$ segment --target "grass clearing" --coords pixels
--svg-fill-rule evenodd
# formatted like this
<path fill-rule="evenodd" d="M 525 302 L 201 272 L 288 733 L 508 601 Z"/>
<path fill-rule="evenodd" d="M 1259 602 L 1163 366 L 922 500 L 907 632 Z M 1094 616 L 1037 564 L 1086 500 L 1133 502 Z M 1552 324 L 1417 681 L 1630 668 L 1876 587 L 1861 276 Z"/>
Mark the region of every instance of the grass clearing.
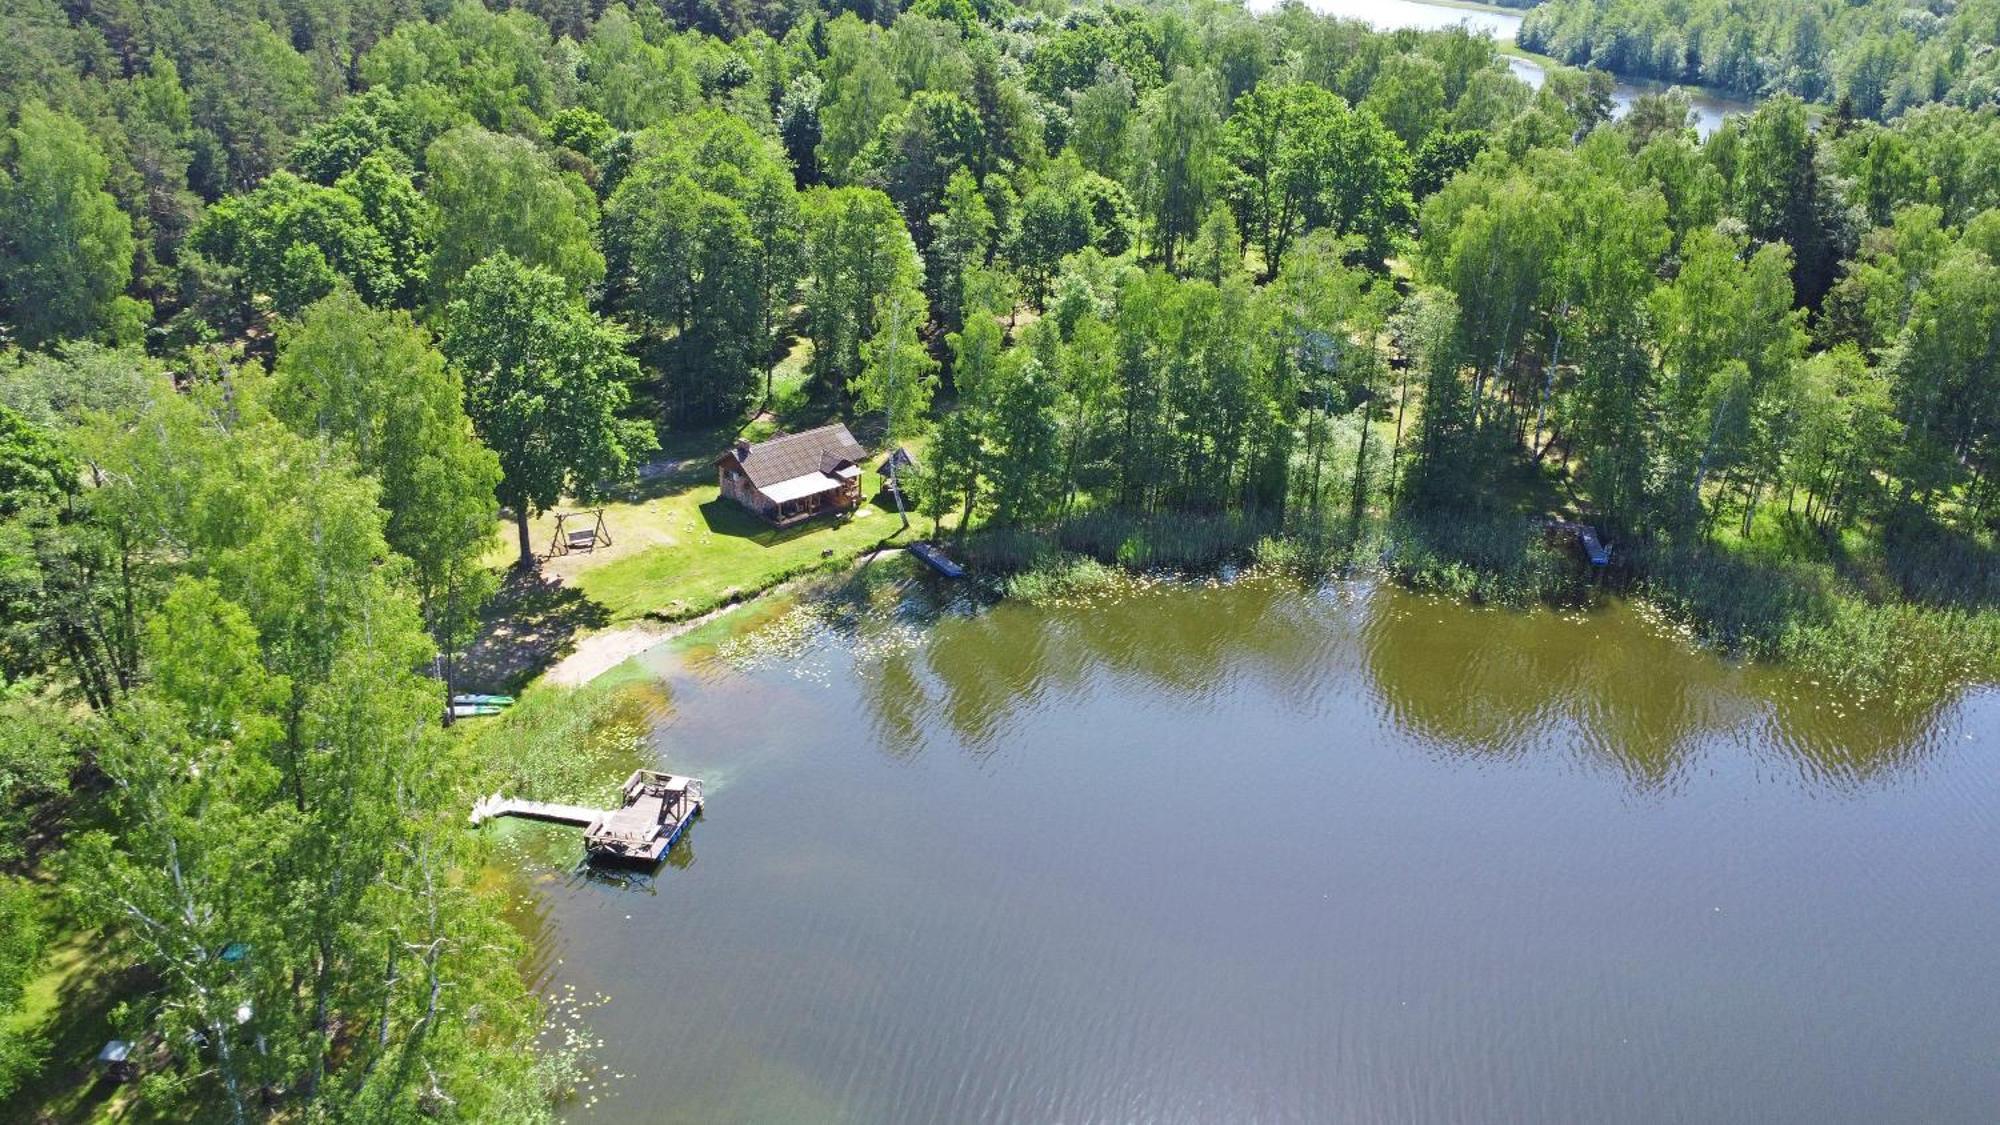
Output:
<path fill-rule="evenodd" d="M 73 1123 L 118 1121 L 147 1122 L 160 1119 L 135 1097 L 136 1088 L 106 1081 L 97 1074 L 94 1062 L 98 1050 L 117 1033 L 111 1018 L 116 1005 L 143 992 L 143 979 L 94 931 L 68 931 L 49 947 L 38 975 L 29 981 L 19 1009 L 8 1018 L 19 1028 L 37 1028 L 44 1039 L 47 1061 L 39 1072 L 0 1105 L 0 1120 Z"/>
<path fill-rule="evenodd" d="M 823 517 L 791 528 L 777 529 L 720 496 L 709 459 L 726 446 L 730 434 L 704 432 L 676 435 L 669 447 L 673 455 L 634 489 L 601 505 L 611 543 L 592 552 L 553 556 L 542 561 L 542 573 L 572 587 L 602 610 L 601 626 L 644 619 L 677 622 L 699 616 L 800 575 L 843 567 L 872 548 L 898 545 L 915 536 L 915 522 L 905 531 L 892 503 L 880 498 L 881 480 L 872 465 L 881 455 L 872 453 L 862 481 L 863 504 L 851 515 Z M 497 528 L 490 563 L 502 567 L 512 560 L 515 538 L 511 523 Z M 545 513 L 530 521 L 531 543 L 545 551 L 555 536 L 555 514 Z"/>

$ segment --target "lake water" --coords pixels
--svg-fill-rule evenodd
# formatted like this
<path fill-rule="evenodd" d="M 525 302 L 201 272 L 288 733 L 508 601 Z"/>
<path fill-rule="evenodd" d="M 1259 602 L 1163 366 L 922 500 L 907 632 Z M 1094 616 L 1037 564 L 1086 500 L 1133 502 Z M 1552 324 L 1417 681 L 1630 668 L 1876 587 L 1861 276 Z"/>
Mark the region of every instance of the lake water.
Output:
<path fill-rule="evenodd" d="M 1976 689 L 1930 706 L 1856 707 L 1797 677 L 1721 663 L 1623 607 L 1570 615 L 1479 610 L 1361 583 L 1312 590 L 1251 578 L 1231 585 L 1161 583 L 1059 606 L 934 604 L 928 583 L 853 619 L 786 630 L 747 663 L 648 656 L 666 688 L 652 748 L 668 768 L 708 779 L 709 810 L 658 876 L 618 881 L 542 869 L 524 913 L 546 993 L 609 998 L 588 1013 L 604 1075 L 568 1113 L 576 1121 L 911 1122 L 1991 1122 L 2000 1108 L 2000 769 L 2000 690 Z M 574 855 L 573 832 L 510 824 L 513 831 Z"/>
<path fill-rule="evenodd" d="M 1519 13 L 1424 3 L 1419 0 L 1306 0 L 1307 7 L 1316 12 L 1367 22 L 1379 30 L 1411 29 L 1440 30 L 1462 24 L 1507 43 L 1513 43 L 1523 19 Z M 1698 90 L 1690 90 L 1700 136 L 1709 137 L 1727 116 L 1748 111 L 1750 103 Z M 1613 90 L 1613 114 L 1622 117 L 1639 95 L 1667 90 L 1666 83 L 1620 79 Z M 1507 61 L 1512 73 L 1539 89 L 1547 73 L 1539 62 L 1511 56 Z M 1255 13 L 1276 9 L 1278 0 L 1250 0 L 1246 6 Z"/>

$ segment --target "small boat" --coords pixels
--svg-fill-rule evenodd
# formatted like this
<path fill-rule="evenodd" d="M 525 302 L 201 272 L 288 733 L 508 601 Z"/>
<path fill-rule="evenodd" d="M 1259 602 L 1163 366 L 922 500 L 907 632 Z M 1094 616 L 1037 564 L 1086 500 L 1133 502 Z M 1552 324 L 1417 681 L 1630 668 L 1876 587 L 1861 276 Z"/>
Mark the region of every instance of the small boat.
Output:
<path fill-rule="evenodd" d="M 585 842 L 589 859 L 596 863 L 650 866 L 659 862 L 682 835 L 687 825 L 702 809 L 702 781 L 652 770 L 635 770 L 622 789 L 623 807 L 601 814 L 586 827 Z"/>
<path fill-rule="evenodd" d="M 450 701 L 455 705 L 475 706 L 486 705 L 503 707 L 511 705 L 515 702 L 515 697 L 507 695 L 469 694 L 455 694 Z"/>
<path fill-rule="evenodd" d="M 960 565 L 950 559 L 937 547 L 926 541 L 918 541 L 910 544 L 907 550 L 946 578 L 955 579 L 962 578 L 965 572 Z"/>
<path fill-rule="evenodd" d="M 1612 558 L 1611 548 L 1603 544 L 1597 530 L 1594 526 L 1574 521 L 1557 519 L 1546 519 L 1539 522 L 1545 533 L 1552 537 L 1560 537 L 1574 540 L 1591 566 L 1598 568 L 1608 567 Z"/>
<path fill-rule="evenodd" d="M 467 704 L 455 703 L 449 708 L 452 719 L 461 719 L 499 715 L 505 710 L 504 706 L 492 704 Z"/>

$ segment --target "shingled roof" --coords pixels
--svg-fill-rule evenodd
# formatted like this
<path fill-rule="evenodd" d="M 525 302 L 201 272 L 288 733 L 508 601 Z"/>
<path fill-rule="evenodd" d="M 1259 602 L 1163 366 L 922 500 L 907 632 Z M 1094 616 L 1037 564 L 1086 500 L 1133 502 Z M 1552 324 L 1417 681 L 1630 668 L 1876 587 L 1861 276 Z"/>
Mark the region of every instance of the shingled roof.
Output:
<path fill-rule="evenodd" d="M 815 473 L 832 474 L 843 462 L 860 463 L 867 455 L 843 423 L 829 425 L 752 444 L 740 444 L 731 452 L 754 486 L 762 490 L 783 481 Z"/>

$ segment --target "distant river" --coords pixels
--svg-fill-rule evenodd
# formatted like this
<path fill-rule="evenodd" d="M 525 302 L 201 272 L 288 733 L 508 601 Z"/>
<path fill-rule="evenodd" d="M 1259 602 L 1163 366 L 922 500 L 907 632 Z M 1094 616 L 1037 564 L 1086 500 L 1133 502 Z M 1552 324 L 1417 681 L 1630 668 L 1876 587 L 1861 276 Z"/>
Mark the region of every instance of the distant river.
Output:
<path fill-rule="evenodd" d="M 1461 23 L 1508 43 L 1514 42 L 1523 18 L 1518 13 L 1466 8 L 1408 0 L 1305 0 L 1307 7 L 1316 12 L 1364 21 L 1383 31 L 1406 28 L 1441 30 Z M 1697 90 L 1690 90 L 1701 136 L 1711 135 L 1725 117 L 1751 109 L 1749 103 Z M 1669 87 L 1662 83 L 1619 79 L 1613 91 L 1614 115 L 1622 116 L 1640 94 L 1661 92 Z M 1511 56 L 1508 61 L 1511 71 L 1538 89 L 1547 74 L 1539 63 Z M 1278 0 L 1249 0 L 1247 7 L 1256 13 L 1276 9 Z"/>
<path fill-rule="evenodd" d="M 2000 1097 L 2000 689 L 1959 692 L 1925 705 L 1858 706 L 1802 677 L 1717 661 L 1624 607 L 1574 614 L 1482 610 L 1361 583 L 1310 589 L 1256 578 L 1229 585 L 1156 583 L 1070 605 L 976 607 L 926 580 L 866 611 L 789 629 L 746 662 L 648 660 L 665 692 L 651 747 L 665 766 L 707 778 L 710 809 L 658 876 L 620 881 L 568 873 L 575 833 L 526 824 L 504 829 L 548 856 L 517 920 L 536 941 L 539 984 L 550 995 L 610 998 L 587 1013 L 605 1073 L 570 1118 L 606 1122 L 1992 1122 Z"/>

